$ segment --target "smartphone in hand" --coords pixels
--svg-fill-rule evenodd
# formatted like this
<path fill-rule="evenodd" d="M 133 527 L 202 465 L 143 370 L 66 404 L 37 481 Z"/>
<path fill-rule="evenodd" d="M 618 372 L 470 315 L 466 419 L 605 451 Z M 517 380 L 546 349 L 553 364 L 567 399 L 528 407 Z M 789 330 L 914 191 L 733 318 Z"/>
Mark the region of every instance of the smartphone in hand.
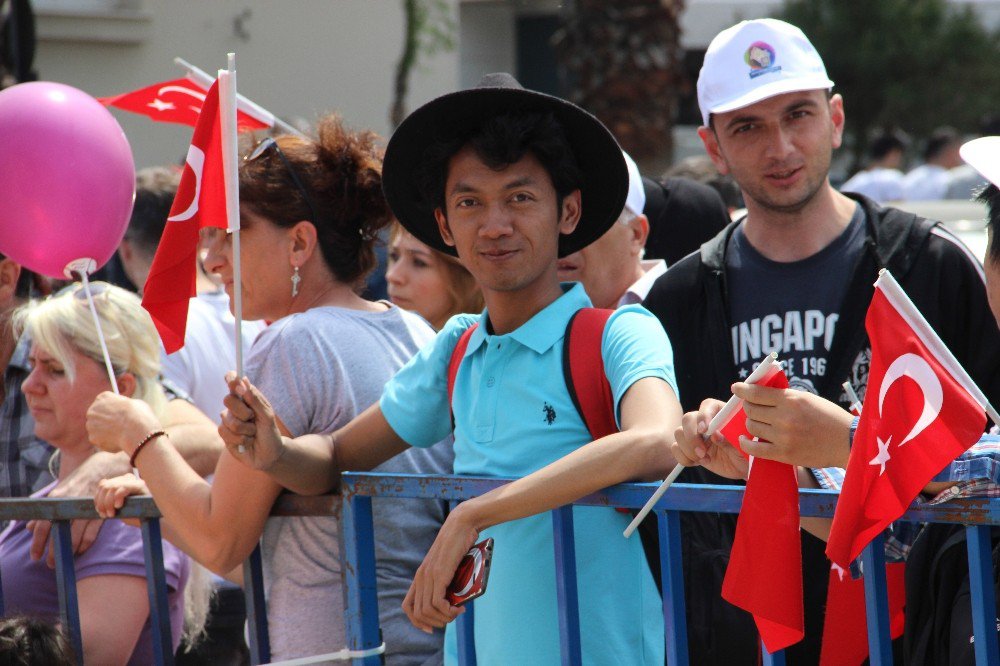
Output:
<path fill-rule="evenodd" d="M 445 596 L 447 601 L 454 606 L 460 606 L 473 599 L 485 594 L 489 574 L 494 542 L 493 538 L 488 538 L 474 545 L 463 557 L 453 579 L 447 588 Z"/>

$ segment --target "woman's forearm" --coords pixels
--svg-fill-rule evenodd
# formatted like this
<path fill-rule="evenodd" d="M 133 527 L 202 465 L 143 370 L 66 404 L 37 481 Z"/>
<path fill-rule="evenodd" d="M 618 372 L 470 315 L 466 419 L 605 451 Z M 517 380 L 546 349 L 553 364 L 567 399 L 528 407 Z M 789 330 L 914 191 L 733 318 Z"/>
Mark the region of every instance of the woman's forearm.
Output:
<path fill-rule="evenodd" d="M 164 532 L 168 539 L 206 567 L 217 572 L 231 569 L 247 557 L 260 538 L 264 524 L 280 488 L 263 473 L 253 471 L 235 462 L 226 453 L 220 458 L 213 484 L 209 484 L 193 470 L 166 439 L 148 444 L 135 459 L 138 468 L 164 518 Z"/>

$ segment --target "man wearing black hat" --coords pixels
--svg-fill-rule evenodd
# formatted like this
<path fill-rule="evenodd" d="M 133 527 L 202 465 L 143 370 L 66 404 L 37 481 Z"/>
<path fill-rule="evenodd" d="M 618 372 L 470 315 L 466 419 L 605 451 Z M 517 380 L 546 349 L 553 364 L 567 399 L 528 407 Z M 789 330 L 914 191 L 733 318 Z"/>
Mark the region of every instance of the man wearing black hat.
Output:
<path fill-rule="evenodd" d="M 460 505 L 451 513 L 416 576 L 403 606 L 415 625 L 429 631 L 451 622 L 462 610 L 449 605 L 443 596 L 462 555 L 476 542 L 491 535 L 496 541 L 488 593 L 475 602 L 477 659 L 487 663 L 555 663 L 560 657 L 551 521 L 538 513 L 566 504 L 592 491 L 627 480 L 663 478 L 673 464 L 668 447 L 680 417 L 669 342 L 656 319 L 638 305 L 617 309 L 604 328 L 600 350 L 621 431 L 592 442 L 563 377 L 562 353 L 567 322 L 590 302 L 581 285 L 558 283 L 556 260 L 602 237 L 624 207 L 628 178 L 621 150 L 604 125 L 569 102 L 523 89 L 508 75 L 489 75 L 474 89 L 445 95 L 417 110 L 400 126 L 387 147 L 383 170 L 384 190 L 395 214 L 408 231 L 433 248 L 458 256 L 481 285 L 487 309 L 481 316 L 461 315 L 450 320 L 439 335 L 388 383 L 379 402 L 334 435 L 281 439 L 263 397 L 245 382 L 234 383 L 224 423 L 224 437 L 233 454 L 298 493 L 315 494 L 334 488 L 340 470 L 369 469 L 409 446 L 429 446 L 454 430 L 456 473 L 525 478 Z M 592 663 L 664 663 L 664 644 L 661 602 L 639 541 L 620 538 L 630 516 L 609 509 L 587 507 L 574 510 L 583 659 Z M 475 324 L 454 378 L 454 394 L 449 398 L 449 366 L 456 343 Z"/>

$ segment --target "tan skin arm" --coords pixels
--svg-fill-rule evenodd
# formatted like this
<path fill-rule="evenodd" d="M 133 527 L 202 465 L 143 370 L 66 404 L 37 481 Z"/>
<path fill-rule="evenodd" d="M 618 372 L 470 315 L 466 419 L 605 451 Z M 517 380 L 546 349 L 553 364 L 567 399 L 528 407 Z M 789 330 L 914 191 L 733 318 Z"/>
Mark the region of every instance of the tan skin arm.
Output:
<path fill-rule="evenodd" d="M 169 435 L 176 450 L 199 476 L 206 476 L 214 472 L 224 448 L 215 423 L 197 407 L 186 400 L 174 399 L 168 403 L 161 420 L 164 428 Z"/>
<path fill-rule="evenodd" d="M 162 423 L 176 449 L 200 476 L 205 476 L 213 472 L 223 448 L 222 441 L 213 422 L 195 406 L 183 399 L 175 399 L 168 402 L 165 408 Z M 103 452 L 99 451 L 87 459 L 50 494 L 51 498 L 67 497 L 94 497 L 102 480 L 131 473 L 128 456 L 119 452 Z M 36 559 L 45 556 L 50 567 L 54 567 L 54 552 L 48 547 L 51 525 L 48 521 L 34 521 L 28 525 L 33 534 L 31 556 Z M 72 540 L 74 553 L 81 554 L 93 544 L 99 532 L 102 521 L 77 520 L 72 522 Z M 124 386 L 129 384 L 131 375 L 127 373 L 120 379 Z M 136 444 L 146 433 L 134 435 Z M 132 390 L 123 390 L 123 394 L 130 395 Z"/>
<path fill-rule="evenodd" d="M 265 474 L 239 464 L 227 454 L 219 458 L 213 483 L 209 485 L 187 463 L 166 438 L 156 438 L 147 444 L 135 459 L 142 478 L 164 516 L 163 524 L 165 536 L 200 563 L 217 573 L 224 574 L 240 564 L 258 542 L 271 507 L 282 488 Z M 130 455 L 144 434 L 159 428 L 156 418 L 144 403 L 105 392 L 98 396 L 88 412 L 87 429 L 92 442 L 106 450 L 120 450 Z M 98 510 L 105 516 L 113 515 L 118 493 L 103 492 L 98 499 L 114 496 L 116 500 L 98 504 Z M 102 482 L 103 491 L 117 486 L 114 479 Z M 141 487 L 129 487 L 129 494 L 141 492 Z"/>
<path fill-rule="evenodd" d="M 449 604 L 444 595 L 463 555 L 475 542 L 481 530 L 494 525 L 536 514 L 562 506 L 590 493 L 622 482 L 656 480 L 665 477 L 675 464 L 670 454 L 671 432 L 680 421 L 681 409 L 676 397 L 666 383 L 657 378 L 645 378 L 632 385 L 621 400 L 621 431 L 587 444 L 530 475 L 463 503 L 450 513 L 418 571 L 403 603 L 404 610 L 416 627 L 428 632 L 451 621 L 464 611 Z"/>
<path fill-rule="evenodd" d="M 680 423 L 681 407 L 670 387 L 660 379 L 645 378 L 632 385 L 621 400 L 621 432 L 592 442 L 527 477 L 465 502 L 451 512 L 419 569 L 404 602 L 404 608 L 414 625 L 426 632 L 452 621 L 462 610 L 449 605 L 443 594 L 453 576 L 460 559 L 477 538 L 479 531 L 492 525 L 532 515 L 561 506 L 603 488 L 630 480 L 661 480 L 674 465 L 669 448 L 672 430 Z M 266 400 L 245 378 L 231 383 L 232 394 L 226 398 L 227 411 L 219 430 L 230 452 L 245 463 L 264 470 L 299 490 L 322 492 L 332 487 L 340 470 L 367 470 L 405 449 L 406 445 L 390 427 L 376 404 L 331 437 L 307 436 L 292 440 L 280 437 Z"/>
<path fill-rule="evenodd" d="M 265 397 L 245 378 L 239 381 L 231 373 L 227 377 L 232 393 L 223 400 L 228 410 L 224 413 L 219 431 L 231 455 L 252 469 L 264 471 L 281 486 L 302 495 L 315 495 L 335 491 L 339 484 L 340 472 L 346 470 L 369 470 L 407 449 L 409 445 L 392 430 L 377 404 L 367 409 L 342 428 L 329 435 L 310 434 L 295 438 L 281 437 L 273 410 Z"/>
<path fill-rule="evenodd" d="M 149 613 L 147 585 L 144 578 L 126 575 L 99 575 L 81 579 L 77 585 L 83 648 L 83 663 L 104 664 L 114 666 L 127 664 L 136 645 Z"/>

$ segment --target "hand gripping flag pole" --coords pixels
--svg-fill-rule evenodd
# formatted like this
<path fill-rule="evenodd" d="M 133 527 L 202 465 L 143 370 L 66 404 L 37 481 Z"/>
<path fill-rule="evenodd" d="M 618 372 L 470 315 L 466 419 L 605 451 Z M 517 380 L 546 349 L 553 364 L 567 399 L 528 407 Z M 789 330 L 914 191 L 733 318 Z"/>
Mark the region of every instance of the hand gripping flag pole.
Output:
<path fill-rule="evenodd" d="M 677 464 L 623 532 L 623 537 L 629 538 L 641 522 L 649 513 L 670 486 L 684 469 L 682 465 Z M 707 439 L 729 421 L 742 406 L 743 401 L 734 394 L 710 422 L 707 431 L 703 437 Z M 744 383 L 754 384 L 772 374 L 777 363 L 777 354 L 772 351 L 753 371 Z"/>

